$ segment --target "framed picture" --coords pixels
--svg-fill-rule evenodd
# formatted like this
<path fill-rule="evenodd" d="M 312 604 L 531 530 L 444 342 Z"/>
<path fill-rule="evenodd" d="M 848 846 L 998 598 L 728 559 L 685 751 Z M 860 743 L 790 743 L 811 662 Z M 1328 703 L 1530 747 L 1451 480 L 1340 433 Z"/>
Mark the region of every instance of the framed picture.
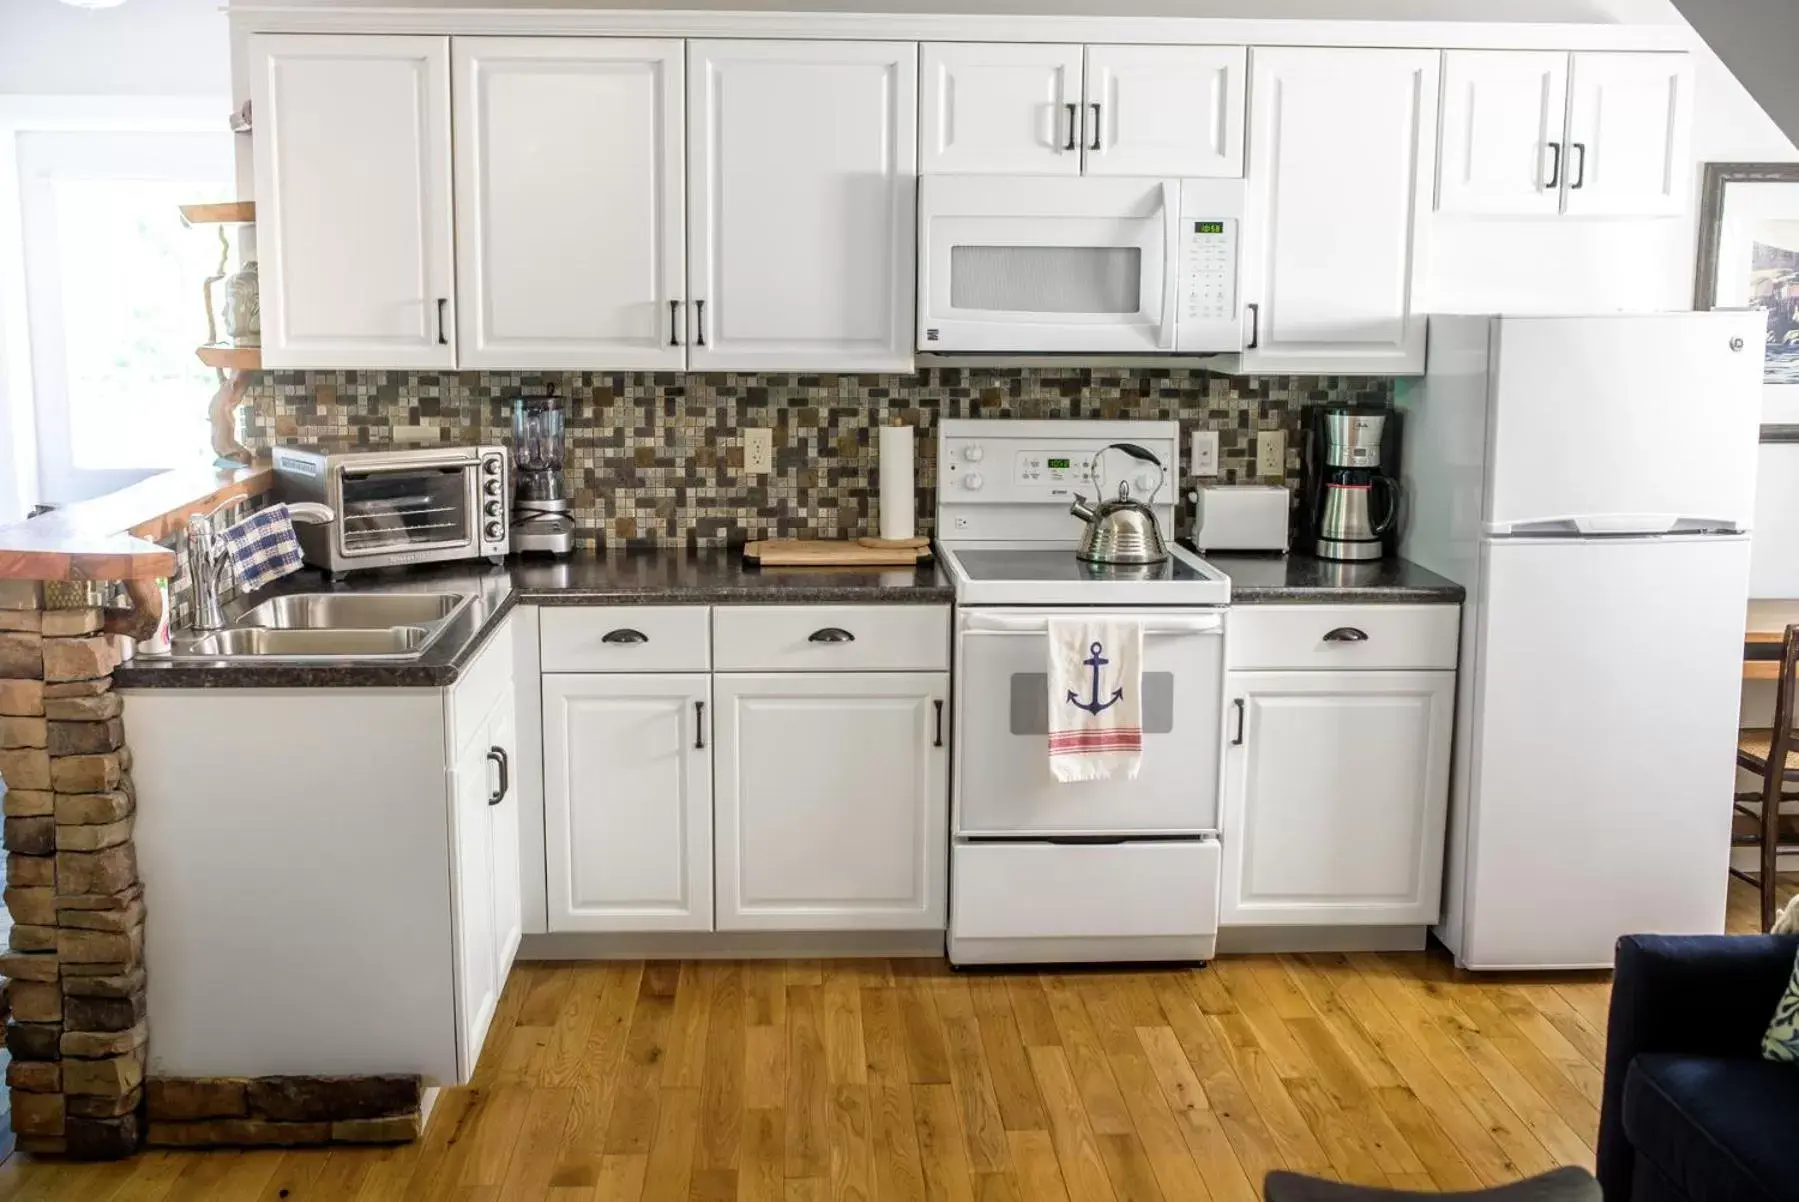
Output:
<path fill-rule="evenodd" d="M 1694 301 L 1695 309 L 1754 307 L 1764 310 L 1768 319 L 1764 369 L 1763 423 L 1773 425 L 1799 424 L 1799 163 L 1710 163 L 1705 165 Z"/>

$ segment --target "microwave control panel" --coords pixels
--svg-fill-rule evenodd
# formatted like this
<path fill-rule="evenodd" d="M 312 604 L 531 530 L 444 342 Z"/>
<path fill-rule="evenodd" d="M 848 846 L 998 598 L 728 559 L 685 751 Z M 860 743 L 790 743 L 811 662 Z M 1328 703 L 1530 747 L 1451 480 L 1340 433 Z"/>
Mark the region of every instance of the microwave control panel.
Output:
<path fill-rule="evenodd" d="M 1171 260 L 1178 274 L 1175 351 L 1180 352 L 1219 353 L 1243 350 L 1244 335 L 1239 286 L 1245 197 L 1243 180 L 1188 180 L 1182 181 L 1179 219 Z"/>

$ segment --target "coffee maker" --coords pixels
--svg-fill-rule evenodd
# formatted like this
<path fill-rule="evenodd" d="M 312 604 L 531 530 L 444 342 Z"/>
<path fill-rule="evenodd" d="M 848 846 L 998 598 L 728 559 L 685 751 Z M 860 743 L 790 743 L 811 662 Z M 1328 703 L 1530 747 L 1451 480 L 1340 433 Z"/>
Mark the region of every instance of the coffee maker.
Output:
<path fill-rule="evenodd" d="M 515 493 L 510 538 L 513 551 L 567 555 L 574 547 L 574 525 L 561 471 L 565 456 L 563 411 L 553 391 L 543 396 L 515 398 L 513 412 Z"/>
<path fill-rule="evenodd" d="M 1376 560 L 1395 552 L 1401 508 L 1401 488 L 1387 469 L 1399 463 L 1400 413 L 1387 407 L 1331 404 L 1307 408 L 1303 422 L 1301 527 L 1293 544 L 1325 559 L 1350 562 Z"/>

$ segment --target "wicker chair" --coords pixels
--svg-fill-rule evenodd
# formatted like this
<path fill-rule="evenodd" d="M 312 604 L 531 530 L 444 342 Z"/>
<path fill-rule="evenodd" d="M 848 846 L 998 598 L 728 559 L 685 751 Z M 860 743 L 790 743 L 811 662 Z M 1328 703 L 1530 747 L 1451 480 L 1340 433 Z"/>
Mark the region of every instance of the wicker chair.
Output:
<path fill-rule="evenodd" d="M 1785 792 L 1785 782 L 1799 782 L 1799 732 L 1794 729 L 1795 676 L 1799 671 L 1799 623 L 1788 625 L 1783 635 L 1772 728 L 1740 730 L 1736 764 L 1741 768 L 1762 778 L 1761 789 L 1736 792 L 1733 802 L 1736 813 L 1753 821 L 1754 830 L 1733 834 L 1733 845 L 1760 848 L 1760 869 L 1752 873 L 1731 867 L 1731 874 L 1756 888 L 1760 893 L 1762 931 L 1771 930 L 1777 913 L 1777 866 L 1781 851 L 1799 852 L 1799 837 L 1790 836 L 1783 843 L 1780 804 L 1785 801 L 1799 801 L 1799 792 Z"/>

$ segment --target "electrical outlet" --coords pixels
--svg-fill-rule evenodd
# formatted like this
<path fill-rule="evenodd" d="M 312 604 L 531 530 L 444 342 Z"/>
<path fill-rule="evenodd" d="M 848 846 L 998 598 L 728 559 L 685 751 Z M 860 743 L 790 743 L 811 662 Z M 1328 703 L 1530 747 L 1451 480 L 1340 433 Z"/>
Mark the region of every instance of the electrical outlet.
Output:
<path fill-rule="evenodd" d="M 1282 480 L 1286 473 L 1286 436 L 1284 430 L 1259 431 L 1256 437 L 1256 476 L 1261 479 Z"/>
<path fill-rule="evenodd" d="M 1194 430 L 1191 436 L 1190 474 L 1197 477 L 1216 477 L 1219 472 L 1219 433 L 1215 430 Z"/>
<path fill-rule="evenodd" d="M 744 467 L 747 474 L 766 474 L 772 469 L 772 430 L 768 428 L 749 428 L 744 431 Z"/>

